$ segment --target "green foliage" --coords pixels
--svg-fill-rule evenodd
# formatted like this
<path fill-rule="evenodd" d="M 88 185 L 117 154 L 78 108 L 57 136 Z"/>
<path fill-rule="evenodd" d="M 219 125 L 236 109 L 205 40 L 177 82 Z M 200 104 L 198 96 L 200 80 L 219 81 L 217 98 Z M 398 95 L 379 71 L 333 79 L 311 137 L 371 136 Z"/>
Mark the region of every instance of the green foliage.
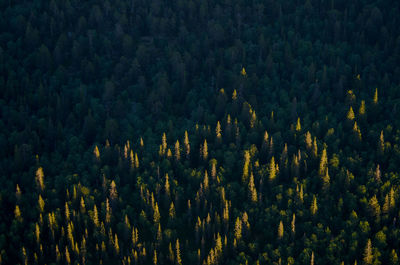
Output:
<path fill-rule="evenodd" d="M 0 192 L 0 264 L 347 264 L 398 264 L 399 221 L 400 91 L 399 1 L 342 1 L 305 1 L 292 4 L 285 1 L 139 1 L 37 1 L 0 1 L 0 163 L 2 188 Z"/>

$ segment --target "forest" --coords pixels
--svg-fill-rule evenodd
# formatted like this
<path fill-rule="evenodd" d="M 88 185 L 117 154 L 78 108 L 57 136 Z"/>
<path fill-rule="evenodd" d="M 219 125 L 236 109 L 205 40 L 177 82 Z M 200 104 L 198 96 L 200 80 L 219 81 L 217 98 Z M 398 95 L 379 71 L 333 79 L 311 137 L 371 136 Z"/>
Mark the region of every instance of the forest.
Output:
<path fill-rule="evenodd" d="M 123 0 L 31 0 L 0 0 L 0 218 L 0 264 L 38 264 L 227 265 L 324 265 L 396 265 L 400 262 L 400 0 Z"/>

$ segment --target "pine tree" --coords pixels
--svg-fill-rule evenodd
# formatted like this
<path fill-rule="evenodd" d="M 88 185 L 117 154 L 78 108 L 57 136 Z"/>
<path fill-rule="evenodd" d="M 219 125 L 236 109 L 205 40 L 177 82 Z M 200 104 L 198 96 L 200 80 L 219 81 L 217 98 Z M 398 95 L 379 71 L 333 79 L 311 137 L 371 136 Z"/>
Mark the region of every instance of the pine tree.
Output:
<path fill-rule="evenodd" d="M 245 150 L 244 153 L 244 162 L 242 178 L 242 182 L 243 184 L 247 183 L 247 179 L 249 174 L 250 160 L 250 154 L 249 150 Z"/>
<path fill-rule="evenodd" d="M 291 224 L 291 230 L 293 235 L 294 235 L 296 230 L 295 229 L 295 219 L 296 217 L 294 212 L 293 214 Z"/>
<path fill-rule="evenodd" d="M 108 197 L 106 200 L 106 216 L 105 220 L 108 225 L 111 221 L 111 209 L 110 207 Z"/>
<path fill-rule="evenodd" d="M 257 193 L 254 182 L 254 177 L 252 172 L 251 171 L 249 183 L 248 185 L 250 201 L 254 203 L 258 202 L 257 201 Z"/>
<path fill-rule="evenodd" d="M 206 193 L 208 193 L 209 189 L 209 182 L 208 173 L 206 169 L 204 174 L 203 181 L 203 187 Z"/>
<path fill-rule="evenodd" d="M 137 153 L 135 153 L 135 160 L 134 158 L 135 164 L 135 168 L 138 169 L 139 167 L 139 161 Z"/>
<path fill-rule="evenodd" d="M 284 234 L 284 229 L 282 220 L 281 220 L 278 227 L 278 239 L 282 239 Z"/>
<path fill-rule="evenodd" d="M 372 244 L 370 239 L 368 239 L 366 247 L 365 247 L 363 260 L 366 265 L 372 264 L 373 259 L 372 248 Z"/>
<path fill-rule="evenodd" d="M 312 141 L 311 134 L 308 130 L 306 133 L 305 140 L 307 150 L 311 150 L 312 146 Z"/>
<path fill-rule="evenodd" d="M 67 221 L 69 221 L 70 215 L 69 206 L 68 208 L 68 204 L 69 203 L 65 202 L 65 217 Z"/>
<path fill-rule="evenodd" d="M 393 248 L 390 255 L 390 260 L 391 264 L 396 265 L 394 264 L 399 264 L 399 259 L 397 254 L 395 250 Z"/>
<path fill-rule="evenodd" d="M 166 173 L 165 178 L 165 183 L 164 188 L 166 193 L 169 198 L 170 195 L 170 190 L 169 177 L 168 173 Z"/>
<path fill-rule="evenodd" d="M 327 167 L 326 170 L 325 174 L 322 179 L 323 181 L 323 188 L 325 191 L 328 190 L 330 184 L 330 180 L 329 171 Z"/>
<path fill-rule="evenodd" d="M 117 234 L 115 234 L 114 243 L 114 248 L 117 255 L 119 254 L 120 250 L 118 238 Z"/>
<path fill-rule="evenodd" d="M 157 243 L 159 246 L 162 242 L 162 232 L 161 225 L 159 222 L 157 232 L 157 239 L 156 237 L 157 241 Z"/>
<path fill-rule="evenodd" d="M 157 252 L 158 251 L 154 250 L 153 259 L 153 264 L 156 265 L 157 265 Z"/>
<path fill-rule="evenodd" d="M 176 242 L 175 246 L 176 252 L 176 264 L 178 265 L 182 265 L 181 254 L 180 250 L 179 239 L 177 239 Z"/>
<path fill-rule="evenodd" d="M 385 151 L 385 144 L 383 130 L 382 130 L 380 134 L 380 136 L 378 146 L 378 153 L 379 155 L 383 155 Z"/>
<path fill-rule="evenodd" d="M 40 241 L 40 228 L 37 222 L 35 225 L 35 233 L 36 241 L 39 245 Z"/>
<path fill-rule="evenodd" d="M 301 127 L 300 118 L 298 117 L 296 125 L 296 131 L 299 132 L 301 131 Z"/>
<path fill-rule="evenodd" d="M 216 132 L 216 136 L 218 140 L 221 140 L 222 134 L 221 136 L 221 132 L 222 132 L 220 123 L 218 120 L 215 131 Z"/>
<path fill-rule="evenodd" d="M 376 88 L 374 93 L 373 102 L 374 105 L 378 104 L 378 89 Z"/>
<path fill-rule="evenodd" d="M 276 168 L 275 161 L 274 157 L 272 157 L 269 165 L 269 179 L 270 181 L 274 181 L 276 177 Z"/>
<path fill-rule="evenodd" d="M 310 210 L 312 215 L 315 215 L 317 212 L 318 208 L 317 203 L 317 199 L 315 195 L 313 195 L 313 199 L 312 204 Z"/>
<path fill-rule="evenodd" d="M 237 92 L 235 88 L 232 94 L 232 99 L 233 101 L 237 100 Z"/>
<path fill-rule="evenodd" d="M 369 207 L 370 215 L 374 217 L 376 222 L 379 222 L 380 220 L 381 209 L 378 201 L 376 195 L 374 195 L 369 201 Z"/>
<path fill-rule="evenodd" d="M 99 225 L 98 212 L 96 205 L 94 205 L 93 214 L 93 222 L 96 227 L 100 226 Z"/>
<path fill-rule="evenodd" d="M 202 157 L 204 161 L 206 161 L 208 157 L 208 146 L 207 141 L 205 138 L 204 143 L 202 147 Z"/>
<path fill-rule="evenodd" d="M 154 223 L 158 224 L 160 222 L 160 218 L 161 218 L 158 206 L 158 204 L 156 201 L 153 211 L 153 219 Z"/>
<path fill-rule="evenodd" d="M 321 156 L 319 167 L 319 174 L 320 176 L 324 176 L 326 172 L 327 168 L 328 160 L 327 156 L 327 152 L 326 148 L 324 148 Z"/>
<path fill-rule="evenodd" d="M 242 236 L 242 225 L 241 221 L 238 216 L 235 222 L 235 227 L 234 232 L 235 238 L 237 241 L 241 241 L 240 240 Z"/>
<path fill-rule="evenodd" d="M 190 144 L 187 131 L 185 131 L 184 138 L 184 142 L 186 157 L 188 158 L 190 154 Z"/>
<path fill-rule="evenodd" d="M 86 211 L 85 203 L 83 197 L 81 197 L 80 204 L 80 210 L 82 214 L 83 212 L 83 215 Z"/>
<path fill-rule="evenodd" d="M 41 213 L 45 212 L 44 211 L 44 208 L 45 204 L 44 200 L 43 200 L 41 195 L 39 194 L 38 202 L 38 206 Z"/>
<path fill-rule="evenodd" d="M 245 77 L 247 75 L 246 71 L 244 67 L 242 67 L 241 74 L 241 75 Z"/>
<path fill-rule="evenodd" d="M 65 249 L 65 259 L 68 265 L 69 263 L 70 265 L 71 261 L 70 254 L 68 250 L 68 246 L 66 246 Z"/>
<path fill-rule="evenodd" d="M 16 193 L 15 194 L 17 202 L 19 203 L 21 199 L 21 191 L 19 186 L 17 183 L 16 188 Z"/>
<path fill-rule="evenodd" d="M 43 191 L 45 187 L 44 182 L 44 177 L 43 168 L 41 167 L 39 167 L 36 172 L 36 182 L 39 189 L 39 190 L 43 192 Z"/>
<path fill-rule="evenodd" d="M 211 162 L 211 175 L 214 181 L 217 175 L 217 168 L 216 170 L 217 161 L 214 159 L 212 159 Z"/>
<path fill-rule="evenodd" d="M 21 212 L 19 207 L 17 204 L 14 211 L 15 218 L 18 222 L 22 222 L 23 219 L 22 218 Z"/>
<path fill-rule="evenodd" d="M 359 116 L 364 116 L 366 112 L 365 101 L 366 100 L 362 100 L 360 105 L 359 112 Z"/>
<path fill-rule="evenodd" d="M 381 181 L 381 176 L 380 165 L 378 164 L 375 171 L 374 176 L 376 182 L 380 183 Z"/>
<path fill-rule="evenodd" d="M 180 147 L 178 139 L 175 144 L 175 157 L 176 161 L 179 161 L 180 159 Z"/>
<path fill-rule="evenodd" d="M 256 112 L 253 110 L 251 113 L 250 124 L 250 128 L 254 128 L 255 127 L 257 123 L 257 119 Z"/>
<path fill-rule="evenodd" d="M 162 136 L 162 155 L 166 154 L 167 148 L 167 140 L 165 132 L 164 132 Z"/>
<path fill-rule="evenodd" d="M 317 144 L 316 137 L 314 137 L 313 142 L 312 152 L 312 156 L 315 158 L 317 158 L 318 152 L 318 148 Z"/>
<path fill-rule="evenodd" d="M 311 258 L 310 265 L 314 265 L 314 251 L 312 251 Z"/>
<path fill-rule="evenodd" d="M 355 115 L 352 107 L 350 106 L 349 110 L 346 117 L 347 117 L 347 119 L 352 121 L 353 120 L 355 119 Z"/>
<path fill-rule="evenodd" d="M 96 145 L 93 151 L 93 155 L 94 154 L 96 160 L 99 161 L 100 161 L 100 152 L 98 146 Z"/>
<path fill-rule="evenodd" d="M 169 216 L 171 220 L 174 220 L 176 216 L 175 207 L 173 202 L 171 202 L 169 210 Z"/>

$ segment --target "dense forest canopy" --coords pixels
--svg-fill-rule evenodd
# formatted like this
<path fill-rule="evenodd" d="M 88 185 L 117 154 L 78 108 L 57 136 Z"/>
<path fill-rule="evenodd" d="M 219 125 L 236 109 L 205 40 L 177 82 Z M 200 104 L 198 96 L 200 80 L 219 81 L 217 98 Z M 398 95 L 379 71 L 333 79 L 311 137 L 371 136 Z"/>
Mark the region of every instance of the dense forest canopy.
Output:
<path fill-rule="evenodd" d="M 387 0 L 213 0 L 150 0 L 81 1 L 73 0 L 0 0 L 0 219 L 0 264 L 244 264 L 399 264 L 400 232 L 400 2 Z"/>

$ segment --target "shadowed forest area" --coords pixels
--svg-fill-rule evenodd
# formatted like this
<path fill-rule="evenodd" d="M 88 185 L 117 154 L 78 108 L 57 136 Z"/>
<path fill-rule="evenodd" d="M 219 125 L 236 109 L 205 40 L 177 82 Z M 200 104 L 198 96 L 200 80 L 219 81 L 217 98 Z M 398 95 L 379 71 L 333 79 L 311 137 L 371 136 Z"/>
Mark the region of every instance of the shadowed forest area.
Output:
<path fill-rule="evenodd" d="M 392 265 L 399 264 L 400 232 L 400 2 L 387 0 L 117 0 L 113 1 L 43 0 L 0 0 L 0 224 L 0 264 L 169 264 L 178 265 L 341 264 Z"/>

